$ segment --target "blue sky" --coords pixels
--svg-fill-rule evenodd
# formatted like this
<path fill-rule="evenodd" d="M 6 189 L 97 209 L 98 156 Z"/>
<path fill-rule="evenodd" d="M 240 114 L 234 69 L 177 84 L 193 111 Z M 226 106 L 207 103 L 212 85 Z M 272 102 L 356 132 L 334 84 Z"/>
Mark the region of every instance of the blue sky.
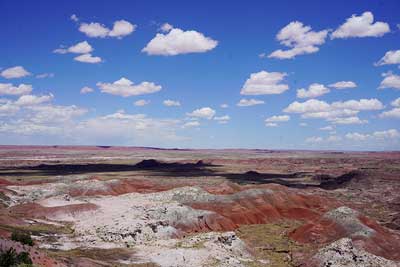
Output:
<path fill-rule="evenodd" d="M 400 149 L 400 95 L 400 20 L 398 14 L 400 3 L 396 1 L 307 1 L 300 3 L 289 1 L 248 1 L 244 2 L 212 1 L 191 2 L 175 1 L 5 1 L 0 2 L 2 33 L 0 49 L 0 144 L 132 145 L 139 146 L 210 148 L 332 149 L 365 150 L 396 150 Z M 262 103 L 255 105 L 238 105 L 239 100 Z M 167 99 L 175 105 L 164 105 Z"/>

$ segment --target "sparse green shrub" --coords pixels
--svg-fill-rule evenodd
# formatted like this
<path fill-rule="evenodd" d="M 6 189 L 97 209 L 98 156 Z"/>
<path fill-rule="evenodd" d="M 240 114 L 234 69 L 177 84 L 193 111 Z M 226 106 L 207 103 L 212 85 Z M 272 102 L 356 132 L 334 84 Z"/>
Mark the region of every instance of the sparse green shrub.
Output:
<path fill-rule="evenodd" d="M 1 252 L 0 255 L 0 266 L 9 267 L 18 265 L 17 264 L 17 254 L 14 248 L 11 248 L 4 252 Z"/>
<path fill-rule="evenodd" d="M 0 266 L 3 267 L 32 267 L 32 261 L 29 255 L 30 254 L 26 252 L 22 252 L 18 254 L 17 254 L 14 248 L 11 248 L 4 252 L 0 252 Z"/>
<path fill-rule="evenodd" d="M 22 265 L 31 265 L 32 263 L 32 261 L 28 252 L 22 252 L 17 255 L 17 262 L 19 263 L 18 267 L 20 267 Z"/>
<path fill-rule="evenodd" d="M 25 233 L 19 232 L 14 231 L 11 236 L 11 240 L 19 242 L 26 245 L 33 246 L 33 241 L 30 235 Z"/>

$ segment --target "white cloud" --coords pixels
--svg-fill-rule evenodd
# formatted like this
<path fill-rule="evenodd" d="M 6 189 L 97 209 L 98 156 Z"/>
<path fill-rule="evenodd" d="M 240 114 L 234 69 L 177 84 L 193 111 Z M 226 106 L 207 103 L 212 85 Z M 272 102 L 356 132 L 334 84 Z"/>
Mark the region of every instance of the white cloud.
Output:
<path fill-rule="evenodd" d="M 53 52 L 55 53 L 62 54 L 71 53 L 82 54 L 86 54 L 92 52 L 93 50 L 92 46 L 86 41 L 83 41 L 71 46 L 68 48 L 64 48 L 62 47 L 54 50 Z"/>
<path fill-rule="evenodd" d="M 369 138 L 369 135 L 362 134 L 355 132 L 353 133 L 348 133 L 344 136 L 348 139 L 355 141 L 363 141 Z"/>
<path fill-rule="evenodd" d="M 18 106 L 31 106 L 36 105 L 47 102 L 51 101 L 54 97 L 53 93 L 48 95 L 37 96 L 35 95 L 24 95 L 20 96 L 18 100 L 14 103 Z"/>
<path fill-rule="evenodd" d="M 0 117 L 4 116 L 9 117 L 13 114 L 19 111 L 19 106 L 15 105 L 12 101 L 6 100 L 0 102 Z"/>
<path fill-rule="evenodd" d="M 186 122 L 182 127 L 183 128 L 189 128 L 196 127 L 200 126 L 200 123 L 197 121 L 188 121 L 190 122 Z"/>
<path fill-rule="evenodd" d="M 320 130 L 325 131 L 333 131 L 334 129 L 334 127 L 329 125 L 330 126 L 327 126 L 319 128 Z"/>
<path fill-rule="evenodd" d="M 164 105 L 169 107 L 174 106 L 179 106 L 181 105 L 179 101 L 176 101 L 168 99 L 166 100 L 164 100 L 163 103 Z"/>
<path fill-rule="evenodd" d="M 102 62 L 102 60 L 101 58 L 97 56 L 93 56 L 90 54 L 83 54 L 74 58 L 75 61 L 77 61 L 85 63 L 89 63 L 93 64 Z"/>
<path fill-rule="evenodd" d="M 185 31 L 178 28 L 173 28 L 167 33 L 157 33 L 155 37 L 142 49 L 142 52 L 145 52 L 149 55 L 154 55 L 173 56 L 181 54 L 194 53 L 201 53 L 209 51 L 213 49 L 218 45 L 218 41 L 212 39 L 212 38 L 204 36 L 202 33 L 193 30 Z"/>
<path fill-rule="evenodd" d="M 390 129 L 388 130 L 380 131 L 376 131 L 370 134 L 364 134 L 355 132 L 353 133 L 349 133 L 345 135 L 346 138 L 355 141 L 359 141 L 378 140 L 398 139 L 400 138 L 400 134 L 398 130 L 394 129 Z"/>
<path fill-rule="evenodd" d="M 374 64 L 377 66 L 387 65 L 394 64 L 400 64 L 400 50 L 393 50 L 386 52 L 384 56 L 376 63 Z"/>
<path fill-rule="evenodd" d="M 305 141 L 308 143 L 319 143 L 323 142 L 323 138 L 321 137 L 312 136 L 312 137 L 307 138 Z"/>
<path fill-rule="evenodd" d="M 290 88 L 287 84 L 283 84 L 284 77 L 288 74 L 285 73 L 261 71 L 256 73 L 252 73 L 243 86 L 240 93 L 243 95 L 259 95 L 276 94 L 280 94 L 284 92 Z"/>
<path fill-rule="evenodd" d="M 329 111 L 330 109 L 330 105 L 324 101 L 322 101 L 314 99 L 311 99 L 304 102 L 298 102 L 296 101 L 292 103 L 286 108 L 285 107 L 284 112 L 291 113 L 309 113 L 320 112 Z"/>
<path fill-rule="evenodd" d="M 266 123 L 265 126 L 268 127 L 276 127 L 279 125 L 276 123 Z"/>
<path fill-rule="evenodd" d="M 384 106 L 380 101 L 376 99 L 370 99 L 350 100 L 342 102 L 341 101 L 333 102 L 332 104 L 328 104 L 327 102 L 314 99 L 311 99 L 301 103 L 296 101 L 292 103 L 286 108 L 285 107 L 284 112 L 291 113 L 314 113 L 323 112 L 342 111 L 346 114 L 346 110 L 362 111 L 363 110 L 381 110 Z"/>
<path fill-rule="evenodd" d="M 237 106 L 243 107 L 250 106 L 258 105 L 266 103 L 264 101 L 255 99 L 241 99 L 237 104 Z"/>
<path fill-rule="evenodd" d="M 400 118 L 400 107 L 395 107 L 397 108 L 394 108 L 388 111 L 382 112 L 379 116 L 382 118 Z"/>
<path fill-rule="evenodd" d="M 219 106 L 222 108 L 227 108 L 230 106 L 228 104 L 224 103 Z"/>
<path fill-rule="evenodd" d="M 230 118 L 230 116 L 228 115 L 223 115 L 225 116 L 214 117 L 214 120 L 218 121 L 218 123 L 223 124 L 225 124 L 229 122 Z"/>
<path fill-rule="evenodd" d="M 117 20 L 119 21 L 115 21 L 112 30 L 111 30 L 104 25 L 96 22 L 88 23 L 81 23 L 79 30 L 85 34 L 89 37 L 100 38 L 111 37 L 122 38 L 134 32 L 137 27 L 137 25 L 132 24 L 129 22 L 125 20 Z"/>
<path fill-rule="evenodd" d="M 304 127 L 308 126 L 308 124 L 303 122 L 299 124 L 299 126 Z"/>
<path fill-rule="evenodd" d="M 315 98 L 319 96 L 321 96 L 330 92 L 330 90 L 322 84 L 314 83 L 308 87 L 308 90 L 303 88 L 298 90 L 297 91 L 297 97 L 300 98 Z"/>
<path fill-rule="evenodd" d="M 390 28 L 388 24 L 383 22 L 374 22 L 374 17 L 372 13 L 367 11 L 360 16 L 354 14 L 349 18 L 348 18 L 344 24 L 340 25 L 338 29 L 331 33 L 331 39 L 340 38 L 363 37 L 378 37 L 382 36 L 386 33 L 390 32 Z"/>
<path fill-rule="evenodd" d="M 381 82 L 379 87 L 378 88 L 378 89 L 391 88 L 400 89 L 400 75 L 397 75 L 390 72 L 382 74 L 382 75 L 384 78 Z"/>
<path fill-rule="evenodd" d="M 344 89 L 353 88 L 357 87 L 356 83 L 355 83 L 351 81 L 340 81 L 329 85 L 329 87 L 331 87 L 337 89 Z"/>
<path fill-rule="evenodd" d="M 29 109 L 34 112 L 34 115 L 29 118 L 29 120 L 35 123 L 64 123 L 71 120 L 75 117 L 83 116 L 87 111 L 86 109 L 78 107 L 74 105 L 68 106 L 58 106 L 49 104 L 51 105 L 38 105 L 28 106 Z"/>
<path fill-rule="evenodd" d="M 121 79 L 112 83 L 106 83 L 98 82 L 96 85 L 100 88 L 102 92 L 125 97 L 133 96 L 138 95 L 154 93 L 160 91 L 162 87 L 152 82 L 148 82 L 146 81 L 139 84 L 135 85 L 129 80 L 123 77 Z"/>
<path fill-rule="evenodd" d="M 90 87 L 84 86 L 86 87 L 81 88 L 80 93 L 81 94 L 87 94 L 93 92 L 94 90 Z"/>
<path fill-rule="evenodd" d="M 114 21 L 113 29 L 109 32 L 108 36 L 113 37 L 121 38 L 130 34 L 135 30 L 137 26 L 130 23 L 130 22 L 124 20 Z"/>
<path fill-rule="evenodd" d="M 56 75 L 53 73 L 44 73 L 36 75 L 36 78 L 40 79 L 47 78 L 52 78 Z"/>
<path fill-rule="evenodd" d="M 328 111 L 312 112 L 303 113 L 301 117 L 305 119 L 330 119 L 334 118 L 343 117 L 354 116 L 358 114 L 359 112 L 358 110 L 342 109 L 332 109 Z"/>
<path fill-rule="evenodd" d="M 190 113 L 187 113 L 188 116 L 193 117 L 209 119 L 212 119 L 216 113 L 212 108 L 208 107 L 204 107 L 195 110 Z"/>
<path fill-rule="evenodd" d="M 0 95 L 16 95 L 29 94 L 32 90 L 32 86 L 30 85 L 25 84 L 21 84 L 17 86 L 13 86 L 12 84 L 8 83 L 0 83 Z"/>
<path fill-rule="evenodd" d="M 172 30 L 173 29 L 173 25 L 172 25 L 168 23 L 164 23 L 160 28 L 161 31 L 164 32 L 168 32 Z"/>
<path fill-rule="evenodd" d="M 0 73 L 1 76 L 7 79 L 18 78 L 20 78 L 31 75 L 31 73 L 30 73 L 21 66 L 14 66 L 16 67 L 11 67 L 4 70 Z"/>
<path fill-rule="evenodd" d="M 374 99 L 361 99 L 357 101 L 358 100 L 350 100 L 342 102 L 338 101 L 339 102 L 334 102 L 331 104 L 332 108 L 337 109 L 346 109 L 362 111 L 363 110 L 379 110 L 384 108 L 384 106 L 378 99 L 372 98 Z"/>
<path fill-rule="evenodd" d="M 285 50 L 280 49 L 273 52 L 268 56 L 269 58 L 288 59 L 294 58 L 298 55 L 309 54 L 317 52 L 319 50 L 318 46 L 324 44 L 328 31 L 324 30 L 318 32 L 312 31 L 311 26 L 304 26 L 302 22 L 295 21 L 290 23 L 286 26 L 280 30 L 276 37 L 279 42 L 283 45 L 288 47 L 291 49 Z"/>
<path fill-rule="evenodd" d="M 93 23 L 82 23 L 79 28 L 79 31 L 83 32 L 85 34 L 89 37 L 98 37 L 103 38 L 107 36 L 110 30 L 108 28 L 101 24 L 92 22 Z"/>
<path fill-rule="evenodd" d="M 75 22 L 78 22 L 79 20 L 79 19 L 76 14 L 72 14 L 70 17 L 71 20 Z"/>
<path fill-rule="evenodd" d="M 334 124 L 342 124 L 346 125 L 349 124 L 364 124 L 369 122 L 366 120 L 362 120 L 358 117 L 354 116 L 352 117 L 348 117 L 340 118 L 342 117 L 336 118 L 328 118 L 327 120 Z"/>
<path fill-rule="evenodd" d="M 276 115 L 272 116 L 266 119 L 265 122 L 285 122 L 290 120 L 290 116 L 286 115 Z"/>
<path fill-rule="evenodd" d="M 334 124 L 358 124 L 367 123 L 367 120 L 362 120 L 356 116 L 360 111 L 373 110 L 381 110 L 384 106 L 380 101 L 376 99 L 370 99 L 350 100 L 342 102 L 340 101 L 334 102 L 330 104 L 324 101 L 313 99 L 311 99 L 301 103 L 296 101 L 292 103 L 284 109 L 284 112 L 289 113 L 294 113 L 301 114 L 301 118 L 314 118 L 325 119 L 330 122 Z"/>
<path fill-rule="evenodd" d="M 395 107 L 400 107 L 400 97 L 396 99 L 391 102 L 391 105 Z"/>
<path fill-rule="evenodd" d="M 149 104 L 150 102 L 150 101 L 142 99 L 140 100 L 138 100 L 134 102 L 134 105 L 137 106 L 144 106 Z"/>

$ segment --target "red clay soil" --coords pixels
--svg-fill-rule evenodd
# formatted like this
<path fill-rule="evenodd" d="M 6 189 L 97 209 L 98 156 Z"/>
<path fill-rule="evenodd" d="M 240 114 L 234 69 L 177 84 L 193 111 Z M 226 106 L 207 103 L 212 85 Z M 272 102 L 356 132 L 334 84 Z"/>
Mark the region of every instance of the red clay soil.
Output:
<path fill-rule="evenodd" d="M 290 219 L 304 221 L 309 221 L 317 219 L 325 212 L 339 205 L 336 201 L 315 196 L 298 194 L 290 190 L 283 186 L 275 185 L 266 185 L 264 186 L 258 186 L 258 188 L 270 189 L 274 190 L 272 194 L 262 194 L 255 197 L 251 196 L 243 198 L 234 198 L 228 202 L 212 202 L 202 203 L 200 202 L 188 203 L 192 208 L 213 211 L 220 215 L 226 219 L 225 225 L 230 225 L 229 229 L 221 228 L 224 230 L 231 230 L 233 225 L 235 229 L 241 225 L 270 223 L 285 219 Z M 211 230 L 216 231 L 221 230 L 219 224 L 215 230 L 213 225 L 209 225 Z M 253 188 L 253 186 L 242 186 L 240 191 Z"/>
<path fill-rule="evenodd" d="M 351 238 L 355 241 L 355 243 L 370 253 L 392 260 L 400 260 L 400 236 L 392 232 L 391 232 L 374 221 L 364 216 L 360 216 L 359 219 L 361 223 L 371 228 L 376 231 L 370 237 L 362 236 L 355 236 Z M 345 228 L 335 222 L 325 218 L 320 218 L 319 220 L 311 221 L 296 229 L 290 234 L 291 238 L 301 243 L 315 244 L 321 246 L 332 242 L 344 237 L 348 237 L 352 233 L 348 233 Z"/>
<path fill-rule="evenodd" d="M 109 195 L 117 196 L 123 194 L 136 192 L 137 193 L 151 193 L 169 190 L 174 188 L 178 186 L 173 184 L 169 184 L 155 183 L 147 180 L 129 179 L 123 179 L 116 182 L 110 182 L 104 181 L 106 188 L 93 190 L 94 189 L 84 189 L 86 188 L 69 190 L 68 194 L 74 197 L 81 196 Z M 180 186 L 185 186 L 185 184 L 181 184 Z M 92 178 L 97 179 L 98 178 Z"/>

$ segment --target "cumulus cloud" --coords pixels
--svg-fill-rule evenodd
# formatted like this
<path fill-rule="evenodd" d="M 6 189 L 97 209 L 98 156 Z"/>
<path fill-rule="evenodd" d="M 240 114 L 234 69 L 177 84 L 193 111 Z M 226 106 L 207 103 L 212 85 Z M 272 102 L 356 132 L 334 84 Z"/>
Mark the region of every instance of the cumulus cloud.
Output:
<path fill-rule="evenodd" d="M 400 75 L 397 75 L 390 72 L 386 73 L 384 73 L 381 75 L 385 78 L 381 81 L 379 88 L 378 86 L 378 89 L 392 88 L 396 89 L 400 89 Z"/>
<path fill-rule="evenodd" d="M 307 88 L 309 89 L 301 89 L 297 90 L 297 97 L 300 98 L 315 98 L 319 96 L 321 96 L 330 92 L 330 91 L 327 87 L 322 84 L 317 83 L 313 83 Z"/>
<path fill-rule="evenodd" d="M 299 113 L 297 114 L 304 113 L 308 113 L 321 112 L 328 111 L 331 109 L 329 104 L 324 101 L 322 101 L 314 99 L 311 99 L 304 102 L 300 102 L 296 101 L 292 103 L 287 107 L 284 110 L 284 112 L 291 113 Z"/>
<path fill-rule="evenodd" d="M 222 108 L 227 108 L 230 106 L 228 104 L 224 103 L 219 106 Z"/>
<path fill-rule="evenodd" d="M 142 99 L 140 100 L 138 100 L 134 102 L 134 105 L 137 106 L 144 106 L 149 104 L 150 102 L 150 101 Z"/>
<path fill-rule="evenodd" d="M 0 73 L 0 74 L 2 77 L 7 79 L 20 78 L 31 75 L 31 73 L 26 70 L 21 66 L 14 66 L 16 67 L 11 67 L 4 70 Z"/>
<path fill-rule="evenodd" d="M 395 118 L 399 119 L 400 117 L 400 107 L 395 107 L 397 108 L 394 108 L 388 111 L 382 112 L 379 116 L 382 118 Z"/>
<path fill-rule="evenodd" d="M 178 101 L 167 99 L 168 100 L 164 100 L 163 103 L 164 105 L 169 107 L 174 106 L 179 106 L 181 105 L 179 101 Z"/>
<path fill-rule="evenodd" d="M 8 83 L 0 83 L 0 95 L 18 95 L 29 94 L 32 90 L 32 86 L 30 85 L 25 84 L 21 84 L 17 86 L 12 85 L 14 84 Z"/>
<path fill-rule="evenodd" d="M 189 113 L 186 114 L 191 117 L 192 117 L 208 119 L 212 119 L 216 113 L 216 111 L 209 107 L 204 107 L 195 110 Z"/>
<path fill-rule="evenodd" d="M 36 105 L 51 101 L 54 97 L 55 96 L 53 94 L 38 96 L 34 95 L 21 95 L 15 103 L 18 106 L 29 106 Z"/>
<path fill-rule="evenodd" d="M 358 100 L 350 100 L 342 102 L 343 101 L 333 102 L 332 105 L 331 105 L 333 109 L 346 109 L 362 111 L 363 110 L 379 110 L 384 108 L 384 105 L 377 99 L 372 98 L 374 99 L 361 99 L 357 101 Z"/>
<path fill-rule="evenodd" d="M 92 93 L 94 90 L 90 87 L 84 86 L 86 87 L 81 88 L 80 93 L 81 94 L 85 94 Z"/>
<path fill-rule="evenodd" d="M 229 122 L 230 118 L 230 116 L 228 115 L 223 115 L 225 116 L 214 117 L 214 121 L 215 119 L 218 123 L 222 124 L 225 124 Z"/>
<path fill-rule="evenodd" d="M 376 63 L 374 64 L 377 66 L 387 65 L 396 64 L 400 64 L 400 50 L 393 50 L 386 52 L 384 56 Z"/>
<path fill-rule="evenodd" d="M 173 56 L 181 54 L 196 53 L 201 53 L 209 51 L 213 49 L 218 45 L 218 41 L 212 39 L 212 38 L 204 36 L 204 34 L 193 30 L 185 31 L 178 28 L 172 28 L 166 33 L 157 33 L 155 37 L 141 50 L 149 55 L 154 55 Z"/>
<path fill-rule="evenodd" d="M 258 105 L 266 103 L 264 101 L 255 99 L 240 99 L 240 100 L 237 104 L 237 106 L 243 107 L 250 106 Z"/>
<path fill-rule="evenodd" d="M 314 99 L 311 99 L 304 102 L 294 102 L 284 109 L 284 112 L 289 113 L 294 113 L 301 114 L 301 117 L 304 118 L 324 119 L 334 124 L 359 124 L 366 123 L 369 121 L 362 120 L 356 116 L 360 111 L 375 110 L 379 110 L 384 108 L 383 104 L 379 100 L 375 99 L 363 99 L 357 100 L 339 101 L 331 103 Z"/>
<path fill-rule="evenodd" d="M 299 55 L 315 53 L 320 50 L 318 46 L 323 44 L 327 36 L 328 32 L 327 30 L 323 30 L 318 32 L 312 31 L 312 27 L 303 25 L 303 22 L 295 21 L 290 23 L 286 26 L 280 30 L 276 37 L 279 42 L 283 45 L 291 49 L 285 50 L 279 49 L 271 53 L 268 57 L 271 58 L 286 59 L 290 59 L 295 57 Z"/>
<path fill-rule="evenodd" d="M 62 54 L 71 53 L 82 54 L 86 54 L 92 52 L 93 50 L 92 46 L 86 41 L 82 41 L 84 42 L 80 42 L 67 48 L 61 48 L 63 47 L 54 50 L 53 52 L 55 53 Z"/>
<path fill-rule="evenodd" d="M 395 107 L 400 107 L 400 97 L 396 99 L 391 102 L 391 105 Z"/>
<path fill-rule="evenodd" d="M 44 73 L 36 75 L 36 78 L 41 79 L 48 78 L 52 78 L 56 75 L 53 73 Z"/>
<path fill-rule="evenodd" d="M 363 124 L 368 123 L 368 120 L 362 120 L 358 117 L 356 116 L 352 116 L 354 117 L 346 117 L 340 118 L 342 117 L 334 118 L 328 118 L 327 120 L 334 124 Z"/>
<path fill-rule="evenodd" d="M 331 39 L 340 38 L 365 37 L 381 37 L 386 33 L 390 32 L 390 28 L 388 24 L 383 22 L 374 22 L 374 17 L 371 12 L 367 11 L 362 14 L 363 15 L 358 16 L 354 14 L 349 18 L 333 32 L 330 34 Z"/>
<path fill-rule="evenodd" d="M 353 88 L 357 87 L 356 83 L 352 81 L 340 81 L 329 85 L 329 87 L 331 87 L 337 89 L 344 89 Z"/>
<path fill-rule="evenodd" d="M 93 56 L 90 54 L 83 54 L 74 58 L 75 61 L 77 61 L 85 63 L 89 63 L 93 64 L 102 62 L 102 60 L 101 58 L 97 56 Z"/>
<path fill-rule="evenodd" d="M 290 120 L 290 116 L 286 115 L 276 115 L 272 116 L 266 119 L 265 122 L 285 122 Z"/>
<path fill-rule="evenodd" d="M 120 39 L 130 34 L 136 30 L 137 26 L 125 20 L 119 20 L 114 22 L 113 27 L 111 30 L 104 25 L 96 22 L 88 23 L 81 23 L 79 29 L 79 30 L 89 37 L 100 38 L 111 37 L 115 37 Z"/>
<path fill-rule="evenodd" d="M 279 125 L 277 123 L 273 123 L 269 122 L 264 124 L 266 125 L 264 126 L 269 127 L 276 127 Z"/>
<path fill-rule="evenodd" d="M 162 87 L 152 82 L 145 81 L 137 85 L 136 86 L 133 82 L 123 77 L 122 78 L 112 83 L 105 83 L 99 82 L 96 84 L 101 90 L 101 92 L 126 97 L 147 94 L 154 93 L 160 91 Z"/>
<path fill-rule="evenodd" d="M 261 95 L 276 94 L 280 94 L 284 92 L 290 88 L 287 84 L 282 83 L 284 79 L 287 74 L 286 73 L 274 72 L 261 71 L 256 73 L 252 73 L 243 86 L 240 93 L 243 95 Z"/>
<path fill-rule="evenodd" d="M 0 117 L 6 116 L 7 117 L 11 117 L 9 116 L 19 111 L 20 108 L 11 101 L 7 100 L 3 100 L 5 101 L 0 101 Z"/>
<path fill-rule="evenodd" d="M 348 133 L 344 136 L 348 139 L 355 141 L 364 141 L 373 140 L 392 139 L 398 139 L 400 138 L 400 134 L 398 130 L 394 129 L 390 129 L 388 130 L 380 131 L 376 131 L 370 134 L 364 134 L 355 132 L 351 133 Z"/>

